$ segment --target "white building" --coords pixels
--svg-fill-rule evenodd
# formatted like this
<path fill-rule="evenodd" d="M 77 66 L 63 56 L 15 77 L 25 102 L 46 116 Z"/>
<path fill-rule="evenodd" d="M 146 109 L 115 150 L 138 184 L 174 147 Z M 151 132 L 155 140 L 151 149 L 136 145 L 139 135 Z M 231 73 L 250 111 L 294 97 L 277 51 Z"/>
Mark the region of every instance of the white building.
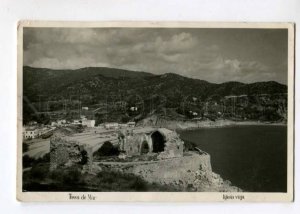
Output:
<path fill-rule="evenodd" d="M 76 125 L 81 124 L 80 120 L 73 120 L 73 124 Z"/>
<path fill-rule="evenodd" d="M 36 129 L 32 128 L 27 128 L 25 131 L 24 138 L 27 139 L 33 139 L 37 137 L 38 137 L 38 131 Z"/>
<path fill-rule="evenodd" d="M 27 124 L 30 126 L 38 125 L 37 124 L 37 122 L 35 121 L 31 121 Z"/>
<path fill-rule="evenodd" d="M 94 127 L 95 125 L 95 120 L 82 120 L 82 125 L 85 126 L 90 127 Z"/>
<path fill-rule="evenodd" d="M 82 110 L 88 110 L 90 108 L 86 107 L 82 107 Z"/>
<path fill-rule="evenodd" d="M 130 107 L 130 110 L 133 111 L 137 111 L 139 109 L 136 107 Z"/>
<path fill-rule="evenodd" d="M 133 122 L 129 122 L 127 123 L 128 127 L 135 127 L 135 124 L 137 123 Z"/>
<path fill-rule="evenodd" d="M 126 124 L 119 124 L 119 127 L 122 128 L 127 128 L 128 126 L 127 122 Z"/>
<path fill-rule="evenodd" d="M 59 125 L 66 124 L 66 120 L 64 119 L 60 120 L 57 120 L 57 124 Z"/>
<path fill-rule="evenodd" d="M 108 123 L 104 124 L 104 127 L 107 129 L 116 129 L 120 126 L 119 125 L 118 123 Z"/>

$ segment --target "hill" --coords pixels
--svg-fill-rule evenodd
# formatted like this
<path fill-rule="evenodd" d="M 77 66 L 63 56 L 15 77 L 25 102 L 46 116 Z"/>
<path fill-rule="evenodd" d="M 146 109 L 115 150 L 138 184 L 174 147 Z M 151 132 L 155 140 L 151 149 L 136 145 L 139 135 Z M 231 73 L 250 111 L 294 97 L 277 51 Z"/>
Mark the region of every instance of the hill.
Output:
<path fill-rule="evenodd" d="M 125 95 L 135 93 L 145 98 L 150 95 L 157 94 L 169 97 L 174 97 L 179 94 L 186 97 L 190 95 L 197 97 L 207 98 L 210 96 L 216 96 L 238 95 L 245 94 L 249 95 L 256 94 L 262 94 L 287 93 L 287 86 L 273 81 L 267 82 L 260 82 L 248 84 L 237 82 L 228 82 L 220 84 L 209 83 L 203 80 L 188 78 L 177 74 L 171 73 L 160 75 L 155 75 L 150 73 L 108 68 L 99 68 L 91 67 L 74 70 L 56 70 L 41 68 L 34 68 L 26 66 L 23 69 L 23 76 L 24 94 L 34 100 L 37 95 L 49 95 L 65 96 L 69 94 L 88 94 L 94 96 L 98 94 L 120 95 L 120 92 Z"/>
<path fill-rule="evenodd" d="M 177 109 L 181 106 L 183 102 L 191 103 L 193 99 L 197 99 L 196 109 L 203 108 L 203 102 L 212 100 L 219 103 L 227 95 L 241 95 L 256 96 L 265 94 L 270 95 L 283 94 L 287 94 L 287 86 L 273 81 L 265 82 L 258 82 L 249 84 L 238 82 L 227 82 L 220 84 L 212 83 L 202 80 L 185 77 L 174 73 L 168 73 L 160 75 L 155 75 L 150 73 L 99 67 L 90 67 L 73 70 L 56 70 L 41 68 L 35 68 L 23 66 L 23 94 L 33 104 L 37 102 L 60 101 L 74 97 L 84 105 L 91 106 L 110 102 L 110 106 L 117 102 L 125 102 L 128 109 L 129 106 L 137 106 L 144 111 L 146 110 L 148 113 L 162 111 L 161 107 L 171 109 Z M 176 113 L 185 114 L 180 111 Z M 25 110 L 27 104 L 24 103 Z M 108 107 L 106 105 L 106 112 Z M 135 112 L 137 114 L 142 112 Z"/>

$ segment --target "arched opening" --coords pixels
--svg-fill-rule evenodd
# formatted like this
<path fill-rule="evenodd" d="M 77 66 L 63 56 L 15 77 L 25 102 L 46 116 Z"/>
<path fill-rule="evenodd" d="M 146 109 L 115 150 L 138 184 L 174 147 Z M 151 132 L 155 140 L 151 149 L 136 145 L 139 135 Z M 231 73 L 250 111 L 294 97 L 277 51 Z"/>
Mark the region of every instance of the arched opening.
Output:
<path fill-rule="evenodd" d="M 153 145 L 153 152 L 156 153 L 164 151 L 165 144 L 165 140 L 163 135 L 158 131 L 154 131 L 156 132 L 153 132 L 151 136 Z"/>
<path fill-rule="evenodd" d="M 141 145 L 141 154 L 147 154 L 149 151 L 149 146 L 147 142 L 148 141 L 143 141 Z"/>
<path fill-rule="evenodd" d="M 107 141 L 103 143 L 103 144 L 96 153 L 98 154 L 96 155 L 103 156 L 115 156 L 119 155 L 118 147 L 117 149 L 110 141 Z"/>

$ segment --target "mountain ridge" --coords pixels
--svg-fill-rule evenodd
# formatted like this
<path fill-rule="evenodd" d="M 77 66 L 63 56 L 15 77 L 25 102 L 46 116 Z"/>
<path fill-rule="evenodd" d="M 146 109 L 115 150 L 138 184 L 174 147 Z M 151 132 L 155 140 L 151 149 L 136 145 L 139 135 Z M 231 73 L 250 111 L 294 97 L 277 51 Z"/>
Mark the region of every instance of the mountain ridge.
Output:
<path fill-rule="evenodd" d="M 23 74 L 23 118 L 25 123 L 36 118 L 43 120 L 36 111 L 42 112 L 57 111 L 61 113 L 56 113 L 57 117 L 61 114 L 68 114 L 71 118 L 79 116 L 69 115 L 74 113 L 74 109 L 78 109 L 82 106 L 88 106 L 92 111 L 98 109 L 93 114 L 97 119 L 97 123 L 108 121 L 118 121 L 139 120 L 153 114 L 169 116 L 174 119 L 179 117 L 192 118 L 191 112 L 197 113 L 203 117 L 206 114 L 210 114 L 206 117 L 218 117 L 221 111 L 224 112 L 224 117 L 236 117 L 236 110 L 231 108 L 233 103 L 229 100 L 226 101 L 226 96 L 233 95 L 249 95 L 249 104 L 244 100 L 237 108 L 240 119 L 246 117 L 252 119 L 276 120 L 285 118 L 287 93 L 287 86 L 273 81 L 249 83 L 251 84 L 231 81 L 219 84 L 215 83 L 211 83 L 204 80 L 189 78 L 177 74 L 171 73 L 156 75 L 144 72 L 139 72 L 105 68 L 85 68 L 74 70 L 55 70 L 40 68 L 24 67 Z M 136 113 L 130 110 L 131 106 L 135 106 L 139 109 Z M 268 97 L 260 98 L 261 94 L 265 97 L 266 93 Z M 226 104 L 226 110 L 223 109 Z"/>
<path fill-rule="evenodd" d="M 178 93 L 184 96 L 193 95 L 204 99 L 216 95 L 220 96 L 237 95 L 245 94 L 249 95 L 254 94 L 264 94 L 287 93 L 287 86 L 274 81 L 269 81 L 249 83 L 236 82 L 232 81 L 223 83 L 213 83 L 203 80 L 186 77 L 175 73 L 169 73 L 157 75 L 144 72 L 140 72 L 118 69 L 113 69 L 102 67 L 91 67 L 72 70 L 56 70 L 41 68 L 36 68 L 25 66 L 23 71 L 24 95 L 34 95 L 42 94 L 51 95 L 58 94 L 62 95 L 71 94 L 95 94 L 99 93 L 116 94 L 121 91 L 125 94 L 131 94 L 135 92 L 144 98 L 154 93 L 162 94 L 167 97 L 171 96 L 175 96 L 174 93 Z"/>
<path fill-rule="evenodd" d="M 267 83 L 272 82 L 277 83 L 281 85 L 285 85 L 286 87 L 286 84 L 280 83 L 274 80 L 265 81 L 261 81 L 248 83 L 237 81 L 230 81 L 218 83 L 209 82 L 209 81 L 197 78 L 192 77 L 188 77 L 180 74 L 169 72 L 161 74 L 154 74 L 150 72 L 140 71 L 136 71 L 125 69 L 114 68 L 106 67 L 92 67 L 94 66 L 88 67 L 84 67 L 76 69 L 58 69 L 44 68 L 28 66 L 26 65 L 27 66 L 23 66 L 23 71 L 33 70 L 37 70 L 54 71 L 52 72 L 59 71 L 69 71 L 69 72 L 97 70 L 102 73 L 105 68 L 109 71 L 115 72 L 116 71 L 120 71 L 127 74 L 127 76 L 131 77 L 133 72 L 134 73 L 138 74 L 136 73 L 143 74 L 139 76 L 161 76 L 159 77 L 175 76 L 196 80 L 201 80 L 201 81 L 213 84 L 217 84 L 232 83 L 250 84 L 259 83 Z M 107 71 L 104 76 L 110 76 Z"/>

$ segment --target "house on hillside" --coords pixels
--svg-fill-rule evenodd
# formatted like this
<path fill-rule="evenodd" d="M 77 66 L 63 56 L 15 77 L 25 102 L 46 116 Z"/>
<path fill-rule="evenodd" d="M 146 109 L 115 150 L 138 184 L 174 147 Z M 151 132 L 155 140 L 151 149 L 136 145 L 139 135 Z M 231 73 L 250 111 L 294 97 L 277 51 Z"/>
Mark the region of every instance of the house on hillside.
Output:
<path fill-rule="evenodd" d="M 81 121 L 77 119 L 74 119 L 72 124 L 75 125 L 80 125 L 81 123 Z"/>
<path fill-rule="evenodd" d="M 37 122 L 35 121 L 31 121 L 27 123 L 29 124 L 27 125 L 32 126 L 37 125 Z"/>
<path fill-rule="evenodd" d="M 135 127 L 136 123 L 132 121 L 133 122 L 129 122 L 128 121 L 127 126 L 131 128 Z"/>
<path fill-rule="evenodd" d="M 95 120 L 89 120 L 85 119 L 87 120 L 82 120 L 82 125 L 84 126 L 91 127 L 95 127 Z"/>
<path fill-rule="evenodd" d="M 60 119 L 62 120 L 57 120 L 57 124 L 60 126 L 64 124 L 66 124 L 66 120 L 64 119 Z"/>
<path fill-rule="evenodd" d="M 137 111 L 139 109 L 137 107 L 133 106 L 131 108 L 130 106 L 130 111 Z"/>
<path fill-rule="evenodd" d="M 24 138 L 27 139 L 33 139 L 39 136 L 37 135 L 39 134 L 37 129 L 35 128 L 29 127 L 31 128 L 27 128 L 25 129 Z"/>
<path fill-rule="evenodd" d="M 119 124 L 117 123 L 105 123 L 104 126 L 106 129 L 115 129 L 119 128 Z"/>

